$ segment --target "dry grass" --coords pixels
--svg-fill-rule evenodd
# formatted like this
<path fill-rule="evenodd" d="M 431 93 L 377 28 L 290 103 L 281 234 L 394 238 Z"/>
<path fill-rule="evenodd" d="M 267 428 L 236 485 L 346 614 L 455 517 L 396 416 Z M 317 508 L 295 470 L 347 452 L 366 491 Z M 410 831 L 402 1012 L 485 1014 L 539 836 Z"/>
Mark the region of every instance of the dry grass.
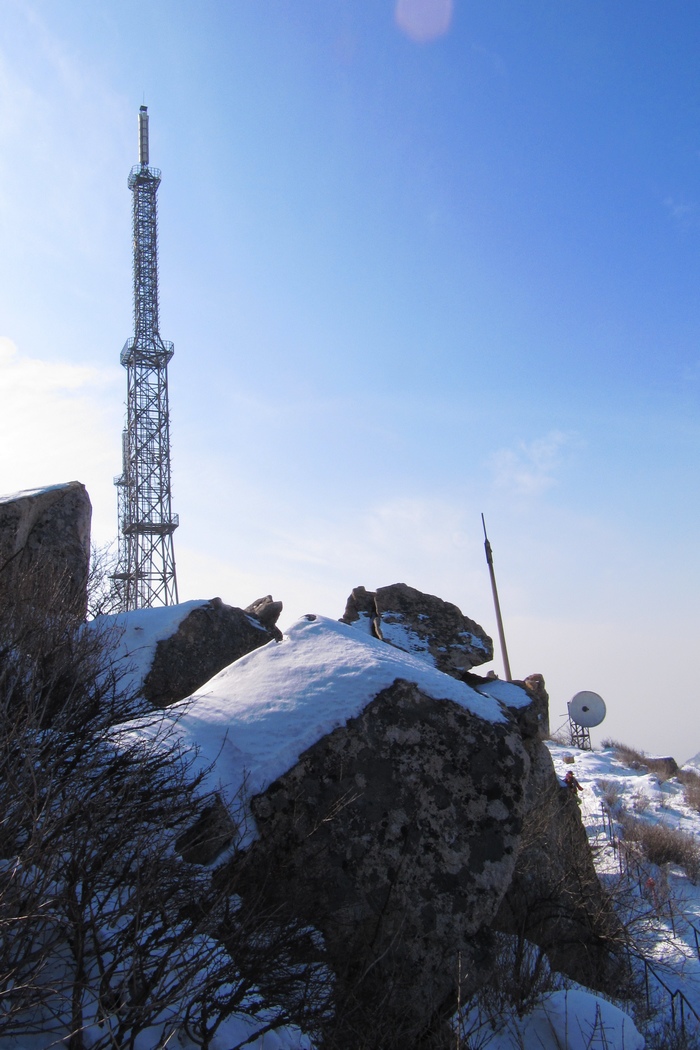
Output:
<path fill-rule="evenodd" d="M 621 790 L 619 782 L 605 779 L 598 779 L 597 785 L 601 792 L 602 797 L 608 808 L 612 812 L 618 809 L 621 804 Z"/>
<path fill-rule="evenodd" d="M 560 729 L 553 732 L 541 734 L 540 739 L 544 741 L 550 741 L 558 745 L 565 746 L 570 746 L 570 737 L 569 733 L 562 729 Z"/>
<path fill-rule="evenodd" d="M 643 752 L 612 739 L 605 739 L 602 744 L 603 748 L 613 749 L 617 757 L 622 763 L 635 770 L 644 770 L 657 776 L 661 783 L 679 774 L 679 768 L 675 760 L 671 757 L 656 758 L 648 756 Z"/>
<path fill-rule="evenodd" d="M 677 775 L 679 780 L 683 786 L 686 803 L 692 808 L 700 813 L 700 774 L 687 770 L 679 770 Z"/>
<path fill-rule="evenodd" d="M 647 1050 L 700 1050 L 700 1033 L 674 1027 L 671 1021 L 667 1021 L 661 1028 L 655 1028 L 645 1033 Z"/>
<path fill-rule="evenodd" d="M 635 793 L 632 803 L 632 807 L 635 813 L 643 813 L 649 808 L 650 804 L 649 796 L 642 793 Z"/>
<path fill-rule="evenodd" d="M 636 818 L 627 813 L 622 813 L 619 818 L 624 831 L 625 841 L 637 843 L 650 863 L 660 866 L 671 863 L 683 868 L 690 879 L 696 883 L 700 877 L 700 845 L 697 836 L 664 824 L 650 823 Z"/>

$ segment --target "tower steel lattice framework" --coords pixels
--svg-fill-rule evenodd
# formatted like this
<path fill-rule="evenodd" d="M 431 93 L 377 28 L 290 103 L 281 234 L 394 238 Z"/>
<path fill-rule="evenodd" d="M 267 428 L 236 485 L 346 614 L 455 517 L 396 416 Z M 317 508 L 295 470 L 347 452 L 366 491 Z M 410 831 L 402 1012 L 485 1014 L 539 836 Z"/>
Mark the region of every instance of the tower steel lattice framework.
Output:
<path fill-rule="evenodd" d="M 127 372 L 127 418 L 122 437 L 123 473 L 114 480 L 118 490 L 119 520 L 119 560 L 114 582 L 123 611 L 178 602 L 173 534 L 179 523 L 172 509 L 167 365 L 173 354 L 173 344 L 162 339 L 159 332 L 157 249 L 157 217 L 156 196 L 162 172 L 149 166 L 148 107 L 142 106 L 139 113 L 139 164 L 132 168 L 127 182 L 133 196 L 133 246 L 134 336 L 124 344 L 120 359 Z"/>

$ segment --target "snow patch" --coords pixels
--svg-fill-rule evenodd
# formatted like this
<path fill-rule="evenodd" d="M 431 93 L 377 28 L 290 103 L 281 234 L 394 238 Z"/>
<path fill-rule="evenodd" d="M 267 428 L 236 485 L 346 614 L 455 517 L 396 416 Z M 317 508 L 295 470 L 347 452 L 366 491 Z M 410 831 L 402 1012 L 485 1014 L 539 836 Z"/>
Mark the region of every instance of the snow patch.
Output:
<path fill-rule="evenodd" d="M 471 648 L 479 649 L 487 654 L 489 651 L 488 647 L 484 641 L 474 634 L 467 631 L 463 631 L 458 635 L 467 639 Z"/>
<path fill-rule="evenodd" d="M 510 707 L 520 708 L 525 707 L 532 703 L 532 697 L 521 687 L 510 682 L 503 681 L 499 679 L 489 679 L 475 687 L 480 693 L 490 696 Z"/>
<path fill-rule="evenodd" d="M 12 502 L 21 499 L 34 497 L 48 492 L 61 490 L 70 488 L 77 482 L 68 482 L 66 483 L 59 483 L 47 486 L 23 490 L 10 494 L 0 496 L 0 504 Z"/>
<path fill-rule="evenodd" d="M 350 624 L 353 628 L 360 631 L 370 637 L 375 637 L 372 624 L 373 624 L 373 618 L 368 612 L 359 612 L 359 618 Z"/>
<path fill-rule="evenodd" d="M 581 988 L 570 988 L 555 991 L 545 996 L 522 1020 L 514 1016 L 508 1019 L 505 1027 L 487 1043 L 489 1050 L 522 1050 L 523 1046 L 543 1050 L 631 1050 L 643 1050 L 645 1042 L 629 1016 L 612 1003 Z"/>
<path fill-rule="evenodd" d="M 402 614 L 391 613 L 392 620 L 381 618 L 380 623 L 380 628 L 383 640 L 396 647 L 416 656 L 431 666 L 435 668 L 435 658 L 429 650 L 429 645 L 427 639 L 421 636 L 404 623 Z"/>

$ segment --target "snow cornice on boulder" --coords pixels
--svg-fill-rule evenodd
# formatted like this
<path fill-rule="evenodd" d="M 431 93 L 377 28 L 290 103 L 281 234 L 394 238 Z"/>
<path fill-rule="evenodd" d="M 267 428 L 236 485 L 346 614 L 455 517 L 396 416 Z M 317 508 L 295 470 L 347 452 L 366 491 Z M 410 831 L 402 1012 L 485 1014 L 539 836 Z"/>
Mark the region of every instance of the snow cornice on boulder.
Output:
<path fill-rule="evenodd" d="M 198 763 L 211 768 L 218 787 L 230 803 L 244 790 L 247 795 L 256 795 L 295 765 L 302 753 L 321 738 L 360 714 L 377 695 L 400 678 L 411 682 L 432 699 L 452 701 L 480 718 L 493 723 L 507 723 L 509 719 L 503 705 L 520 706 L 531 702 L 525 691 L 510 685 L 507 698 L 500 694 L 505 683 L 485 683 L 482 692 L 430 666 L 427 662 L 330 618 L 309 615 L 292 624 L 280 643 L 270 643 L 232 663 L 183 703 L 168 710 L 185 745 L 199 749 Z"/>

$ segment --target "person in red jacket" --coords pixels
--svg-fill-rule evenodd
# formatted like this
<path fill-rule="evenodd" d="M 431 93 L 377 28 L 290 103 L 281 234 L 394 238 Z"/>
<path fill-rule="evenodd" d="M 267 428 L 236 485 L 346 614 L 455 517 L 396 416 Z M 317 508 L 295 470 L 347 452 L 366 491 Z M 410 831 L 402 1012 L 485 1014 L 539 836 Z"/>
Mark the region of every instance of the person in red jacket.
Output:
<path fill-rule="evenodd" d="M 564 784 L 571 790 L 575 797 L 577 797 L 577 792 L 582 792 L 583 788 L 582 787 L 576 778 L 572 770 L 568 770 L 564 778 Z"/>

